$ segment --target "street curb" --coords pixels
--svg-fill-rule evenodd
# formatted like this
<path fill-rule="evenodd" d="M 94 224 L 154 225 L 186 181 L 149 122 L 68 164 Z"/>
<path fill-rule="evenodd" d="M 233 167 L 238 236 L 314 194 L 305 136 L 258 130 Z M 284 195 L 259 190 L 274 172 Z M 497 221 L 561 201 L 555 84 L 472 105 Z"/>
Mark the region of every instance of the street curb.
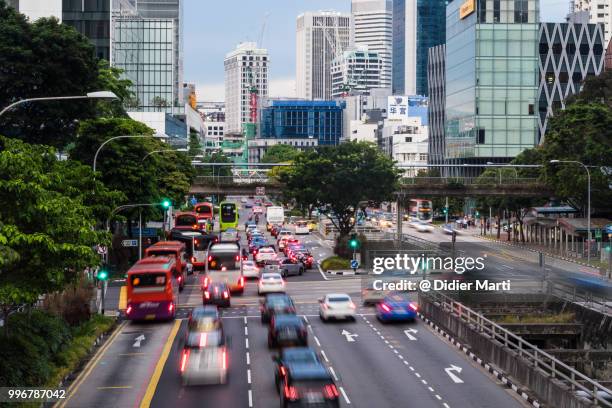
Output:
<path fill-rule="evenodd" d="M 479 237 L 487 240 L 493 242 L 516 248 L 523 249 L 527 250 L 534 253 L 538 253 L 542 252 L 545 255 L 552 258 L 561 260 L 569 262 L 583 266 L 592 268 L 597 270 L 597 268 L 593 266 L 583 262 L 577 261 L 573 258 L 569 258 L 563 257 L 547 252 L 539 251 L 532 248 L 512 243 L 510 243 L 485 236 L 479 235 L 474 235 L 475 237 Z"/>
<path fill-rule="evenodd" d="M 443 336 L 452 344 L 495 377 L 507 387 L 512 389 L 517 394 L 535 408 L 544 408 L 545 406 L 528 394 L 529 390 L 521 386 L 516 384 L 502 372 L 488 363 L 487 363 L 477 356 L 467 347 L 463 345 L 426 317 L 422 313 L 418 313 L 419 317 L 433 329 Z"/>
<path fill-rule="evenodd" d="M 351 271 L 337 270 L 327 270 L 326 273 L 332 275 L 344 275 L 349 276 L 356 275 L 356 273 L 354 271 L 350 270 Z"/>
<path fill-rule="evenodd" d="M 108 337 L 114 333 L 118 326 L 119 320 L 115 318 L 114 324 L 107 331 L 100 334 L 94 341 L 89 350 L 87 355 L 82 359 L 74 369 L 63 378 L 58 385 L 58 388 L 67 388 L 66 385 L 71 383 L 78 378 L 79 374 L 87 364 L 93 357 L 102 344 L 105 338 Z"/>

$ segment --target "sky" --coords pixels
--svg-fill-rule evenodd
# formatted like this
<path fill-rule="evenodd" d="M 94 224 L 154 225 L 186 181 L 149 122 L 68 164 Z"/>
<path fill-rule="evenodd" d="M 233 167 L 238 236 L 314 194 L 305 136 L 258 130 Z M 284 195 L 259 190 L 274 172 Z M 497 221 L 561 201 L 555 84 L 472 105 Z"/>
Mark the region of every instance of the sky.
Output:
<path fill-rule="evenodd" d="M 258 42 L 266 20 L 262 46 L 268 49 L 270 58 L 269 73 L 269 84 L 270 96 L 295 96 L 295 56 L 296 16 L 305 11 L 329 10 L 350 11 L 350 0 L 184 0 L 183 10 L 184 50 L 184 82 L 196 83 L 197 101 L 224 101 L 224 71 L 223 62 L 225 54 L 234 49 L 238 43 L 248 41 Z M 569 0 L 541 0 L 540 7 L 541 21 L 562 22 L 569 8 Z"/>

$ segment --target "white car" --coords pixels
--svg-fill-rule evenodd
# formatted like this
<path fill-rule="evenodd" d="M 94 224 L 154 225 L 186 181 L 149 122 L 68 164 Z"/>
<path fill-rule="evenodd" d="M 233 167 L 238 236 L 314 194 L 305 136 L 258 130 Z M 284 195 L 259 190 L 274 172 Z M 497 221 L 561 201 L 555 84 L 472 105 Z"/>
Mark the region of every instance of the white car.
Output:
<path fill-rule="evenodd" d="M 243 276 L 246 278 L 259 278 L 260 274 L 260 270 L 257 266 L 255 262 L 256 261 L 252 261 L 248 260 L 249 261 L 244 261 L 242 262 L 243 270 Z"/>
<path fill-rule="evenodd" d="M 274 249 L 270 247 L 263 247 L 261 248 L 260 248 L 255 258 L 256 263 L 260 265 L 269 260 L 275 260 L 277 259 L 277 255 Z"/>
<path fill-rule="evenodd" d="M 223 340 L 221 331 L 206 332 L 189 334 L 188 342 L 196 342 L 191 347 L 185 348 L 181 354 L 180 367 L 180 371 L 183 385 L 218 384 L 226 384 L 228 375 L 228 351 Z"/>
<path fill-rule="evenodd" d="M 253 214 L 260 214 L 260 215 L 264 213 L 263 207 L 259 206 L 254 206 L 253 209 Z"/>
<path fill-rule="evenodd" d="M 262 273 L 259 280 L 258 285 L 258 294 L 261 295 L 267 293 L 274 293 L 285 292 L 285 281 L 279 273 Z"/>
<path fill-rule="evenodd" d="M 431 224 L 424 222 L 420 222 L 415 225 L 415 226 L 418 232 L 431 232 L 435 229 L 434 228 Z"/>
<path fill-rule="evenodd" d="M 310 230 L 308 224 L 308 222 L 304 221 L 297 221 L 295 225 L 295 233 L 296 235 L 301 234 L 309 234 Z"/>
<path fill-rule="evenodd" d="M 326 321 L 331 318 L 338 319 L 348 319 L 355 320 L 356 308 L 349 295 L 344 293 L 336 293 L 334 294 L 329 294 L 319 300 L 319 313 L 321 320 Z"/>
<path fill-rule="evenodd" d="M 246 197 L 242 197 L 244 198 L 241 198 L 241 203 L 247 203 L 248 201 Z"/>

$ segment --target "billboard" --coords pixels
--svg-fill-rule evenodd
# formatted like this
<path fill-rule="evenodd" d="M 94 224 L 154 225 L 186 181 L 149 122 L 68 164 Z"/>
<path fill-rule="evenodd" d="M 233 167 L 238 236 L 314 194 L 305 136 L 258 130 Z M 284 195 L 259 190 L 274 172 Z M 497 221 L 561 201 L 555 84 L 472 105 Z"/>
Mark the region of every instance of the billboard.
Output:
<path fill-rule="evenodd" d="M 463 19 L 473 13 L 475 10 L 476 3 L 475 0 L 466 0 L 460 7 L 460 19 Z"/>
<path fill-rule="evenodd" d="M 389 96 L 388 98 L 387 115 L 388 119 L 400 119 L 404 118 L 408 116 L 408 96 Z"/>

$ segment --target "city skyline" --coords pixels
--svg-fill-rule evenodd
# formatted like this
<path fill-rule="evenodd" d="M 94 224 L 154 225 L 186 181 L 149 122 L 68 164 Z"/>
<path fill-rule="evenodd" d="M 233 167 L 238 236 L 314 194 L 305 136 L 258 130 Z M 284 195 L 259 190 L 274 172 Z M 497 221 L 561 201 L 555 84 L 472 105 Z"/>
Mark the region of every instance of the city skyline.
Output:
<path fill-rule="evenodd" d="M 258 41 L 266 14 L 269 13 L 266 25 L 263 46 L 268 49 L 271 60 L 269 82 L 270 96 L 281 96 L 292 97 L 296 95 L 295 73 L 296 63 L 295 49 L 296 39 L 295 27 L 297 16 L 305 11 L 332 10 L 343 12 L 350 12 L 351 0 L 296 0 L 289 2 L 278 0 L 259 0 L 255 3 L 247 2 L 240 8 L 230 8 L 229 3 L 220 2 L 206 3 L 194 0 L 186 0 L 184 6 L 184 31 L 189 34 L 184 37 L 184 80 L 196 84 L 197 100 L 224 101 L 224 73 L 223 60 L 225 55 L 236 47 L 239 42 Z M 541 20 L 553 22 L 563 21 L 569 9 L 569 2 L 565 0 L 541 0 Z M 228 21 L 217 17 L 232 12 L 237 30 L 226 31 Z M 221 36 L 215 34 L 223 30 L 225 35 Z"/>

